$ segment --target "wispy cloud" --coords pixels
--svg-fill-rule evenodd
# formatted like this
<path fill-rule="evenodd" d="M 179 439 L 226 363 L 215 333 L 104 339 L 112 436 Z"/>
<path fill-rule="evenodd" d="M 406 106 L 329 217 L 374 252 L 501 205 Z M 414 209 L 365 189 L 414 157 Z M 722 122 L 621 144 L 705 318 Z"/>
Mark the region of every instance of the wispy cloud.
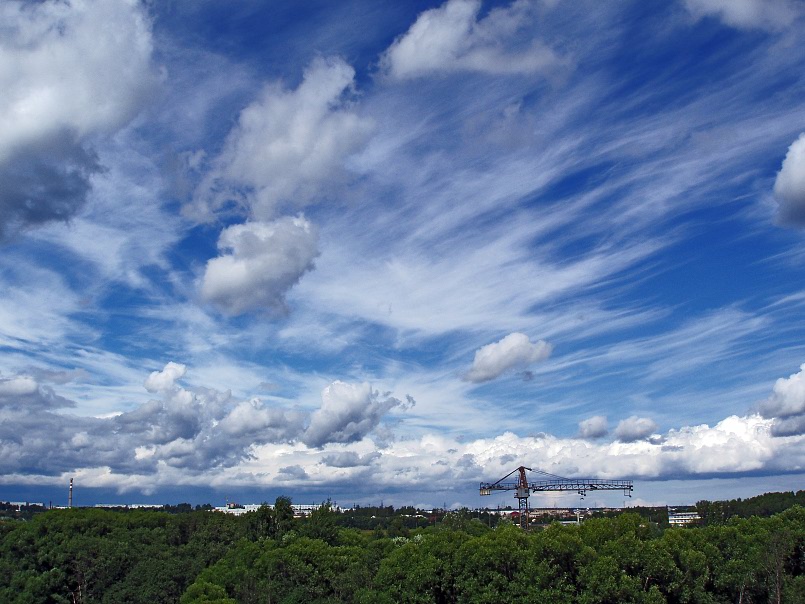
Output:
<path fill-rule="evenodd" d="M 557 474 L 702 479 L 707 476 L 769 475 L 802 468 L 802 423 L 797 388 L 803 356 L 802 233 L 796 227 L 801 208 L 802 79 L 801 11 L 794 2 L 690 0 L 645 8 L 642 3 L 442 1 L 383 10 L 350 0 L 337 6 L 287 7 L 288 22 L 269 36 L 250 27 L 262 10 L 258 2 L 212 18 L 209 4 L 9 2 L 0 7 L 0 84 L 6 76 L 0 144 L 0 237 L 0 401 L 7 431 L 0 436 L 5 484 L 57 481 L 68 471 L 98 485 L 159 491 L 165 484 L 337 489 L 368 498 L 358 485 L 440 499 L 429 485 L 502 476 L 516 461 L 541 460 Z"/>

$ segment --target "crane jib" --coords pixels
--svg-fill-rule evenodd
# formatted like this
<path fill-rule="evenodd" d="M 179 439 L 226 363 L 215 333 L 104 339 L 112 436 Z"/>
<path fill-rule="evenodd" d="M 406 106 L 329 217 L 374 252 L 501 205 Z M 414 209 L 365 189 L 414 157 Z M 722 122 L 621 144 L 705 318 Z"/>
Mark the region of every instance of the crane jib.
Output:
<path fill-rule="evenodd" d="M 528 500 L 530 492 L 575 492 L 584 497 L 588 491 L 622 491 L 626 496 L 630 496 L 633 489 L 633 482 L 629 480 L 573 479 L 563 477 L 537 470 L 535 472 L 540 474 L 550 478 L 545 480 L 528 481 L 526 471 L 534 472 L 532 469 L 524 466 L 520 466 L 494 483 L 480 483 L 480 496 L 491 495 L 493 491 L 514 491 L 519 503 L 520 523 L 521 528 L 528 528 L 528 519 L 529 515 Z M 517 472 L 517 480 L 506 480 Z"/>

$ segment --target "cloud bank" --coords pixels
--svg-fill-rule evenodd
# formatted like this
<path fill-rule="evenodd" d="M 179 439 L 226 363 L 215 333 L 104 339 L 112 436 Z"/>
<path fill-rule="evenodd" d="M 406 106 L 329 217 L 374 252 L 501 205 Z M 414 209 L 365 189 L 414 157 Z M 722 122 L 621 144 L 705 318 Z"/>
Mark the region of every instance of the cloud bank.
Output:
<path fill-rule="evenodd" d="M 260 400 L 234 400 L 229 392 L 180 385 L 186 366 L 173 362 L 150 374 L 145 383 L 160 396 L 112 418 L 77 417 L 60 412 L 74 404 L 28 375 L 0 378 L 0 484 L 19 479 L 24 474 L 33 480 L 56 481 L 68 473 L 82 475 L 85 485 L 94 481 L 126 490 L 164 484 L 231 484 L 253 485 L 290 484 L 349 485 L 351 480 L 371 480 L 376 489 L 385 487 L 430 489 L 446 480 L 482 480 L 506 474 L 516 462 L 568 477 L 628 478 L 655 480 L 805 471 L 805 435 L 775 432 L 776 420 L 801 417 L 805 408 L 803 385 L 804 366 L 798 373 L 778 381 L 760 413 L 728 417 L 714 425 L 682 426 L 649 439 L 658 429 L 653 421 L 635 416 L 620 421 L 610 442 L 594 441 L 606 434 L 606 418 L 597 416 L 581 422 L 578 437 L 559 437 L 547 433 L 527 438 L 507 432 L 492 438 L 464 439 L 430 433 L 382 442 L 372 436 L 392 410 L 407 410 L 412 404 L 372 389 L 368 383 L 333 382 L 322 391 L 320 406 L 311 412 Z"/>
<path fill-rule="evenodd" d="M 62 414 L 61 410 L 75 407 L 75 403 L 56 394 L 51 387 L 39 384 L 32 376 L 23 375 L 0 379 L 0 452 L 4 453 L 0 469 L 7 472 L 33 471 L 45 475 L 95 466 L 104 466 L 121 473 L 155 473 L 161 465 L 204 473 L 219 467 L 232 467 L 252 457 L 254 447 L 269 444 L 293 443 L 301 447 L 321 448 L 328 445 L 356 443 L 364 439 L 383 422 L 390 411 L 410 409 L 414 402 L 410 396 L 402 400 L 372 389 L 368 383 L 354 384 L 336 381 L 322 391 L 320 408 L 310 412 L 294 407 L 268 404 L 260 399 L 235 400 L 230 392 L 200 387 L 186 388 L 178 382 L 186 375 L 186 365 L 169 361 L 162 370 L 152 372 L 144 382 L 146 390 L 158 396 L 132 410 L 107 418 L 79 417 Z M 352 459 L 348 451 L 328 459 L 332 466 L 366 465 L 376 458 L 373 453 Z M 24 429 L 18 434 L 12 426 Z"/>

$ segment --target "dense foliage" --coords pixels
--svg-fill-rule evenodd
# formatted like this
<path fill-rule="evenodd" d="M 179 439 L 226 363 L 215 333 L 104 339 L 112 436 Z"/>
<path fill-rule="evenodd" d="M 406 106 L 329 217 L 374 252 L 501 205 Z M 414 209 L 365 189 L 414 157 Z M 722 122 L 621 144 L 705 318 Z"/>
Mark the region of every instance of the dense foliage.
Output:
<path fill-rule="evenodd" d="M 361 524 L 324 506 L 306 519 L 294 519 L 289 499 L 279 498 L 274 508 L 265 507 L 240 517 L 202 511 L 170 514 L 163 512 L 116 512 L 86 509 L 56 510 L 36 515 L 32 520 L 0 522 L 0 603 L 139 603 L 179 602 L 183 604 L 320 603 L 354 602 L 375 603 L 652 603 L 805 603 L 805 509 L 797 506 L 770 517 L 733 518 L 701 527 L 667 529 L 631 512 L 612 518 L 591 518 L 578 525 L 554 525 L 527 533 L 504 521 L 494 528 L 466 512 L 451 513 L 421 529 L 415 510 L 387 514 L 388 530 L 351 528 L 344 525 Z"/>
<path fill-rule="evenodd" d="M 202 512 L 182 514 L 148 511 L 122 513 L 92 509 L 52 510 L 38 515 L 28 522 L 2 522 L 0 528 L 0 603 L 62 603 L 175 602 L 202 570 L 225 555 L 244 535 L 242 523 L 227 515 Z"/>
<path fill-rule="evenodd" d="M 767 517 L 779 513 L 796 505 L 805 507 L 805 491 L 794 492 L 786 492 L 768 493 L 750 498 L 711 502 L 706 500 L 700 501 L 696 504 L 696 510 L 702 518 L 703 524 L 720 524 L 734 517 L 748 518 L 752 516 Z"/>

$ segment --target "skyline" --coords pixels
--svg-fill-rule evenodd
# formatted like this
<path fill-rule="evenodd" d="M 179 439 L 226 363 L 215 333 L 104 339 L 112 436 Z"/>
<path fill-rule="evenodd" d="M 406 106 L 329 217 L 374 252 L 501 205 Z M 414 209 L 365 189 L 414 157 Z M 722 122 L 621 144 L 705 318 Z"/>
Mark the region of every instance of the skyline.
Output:
<path fill-rule="evenodd" d="M 0 202 L 0 499 L 25 500 L 19 494 L 60 491 L 70 476 L 104 500 L 217 502 L 227 496 L 299 494 L 299 503 L 324 499 L 400 506 L 479 505 L 477 483 L 496 480 L 521 464 L 567 477 L 635 480 L 634 504 L 669 505 L 799 489 L 805 472 L 805 85 L 803 81 L 805 4 L 786 0 L 671 0 L 649 6 L 552 0 L 293 3 L 247 0 L 228 6 L 196 1 L 81 0 L 33 3 L 13 0 L 0 8 Z M 596 494 L 601 506 L 623 498 Z"/>

